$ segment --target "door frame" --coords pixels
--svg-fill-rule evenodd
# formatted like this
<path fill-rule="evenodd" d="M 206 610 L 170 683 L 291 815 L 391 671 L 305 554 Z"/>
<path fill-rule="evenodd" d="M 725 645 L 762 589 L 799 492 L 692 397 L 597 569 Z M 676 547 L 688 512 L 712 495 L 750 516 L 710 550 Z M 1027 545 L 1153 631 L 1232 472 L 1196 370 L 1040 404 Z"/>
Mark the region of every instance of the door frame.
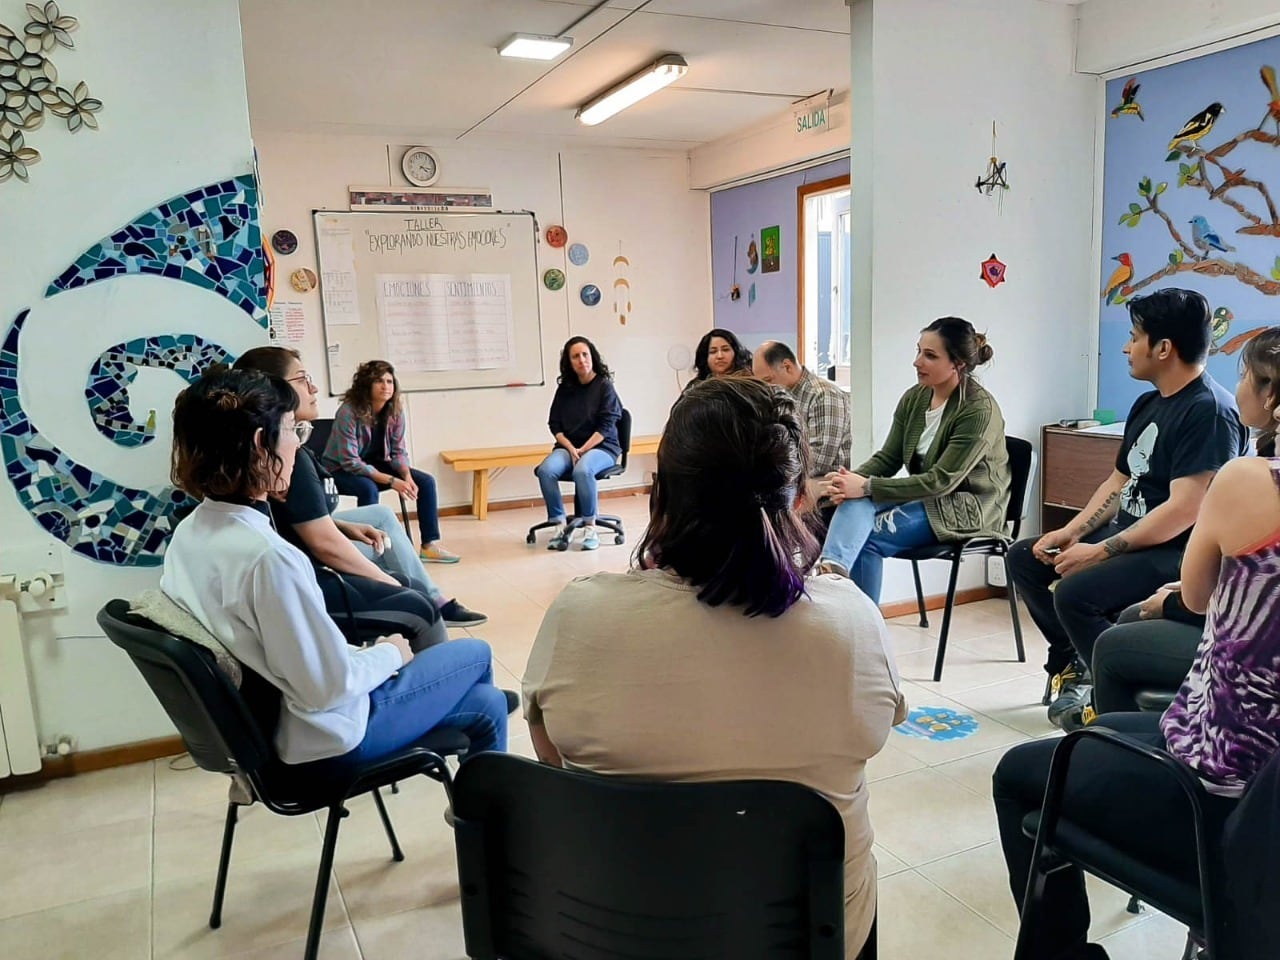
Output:
<path fill-rule="evenodd" d="M 797 191 L 797 355 L 803 355 L 806 338 L 805 311 L 805 289 L 806 285 L 805 268 L 805 204 L 808 197 L 818 194 L 834 192 L 844 188 L 851 188 L 851 175 L 848 173 L 812 183 L 799 185 Z M 818 372 L 818 376 L 825 376 L 825 372 Z"/>

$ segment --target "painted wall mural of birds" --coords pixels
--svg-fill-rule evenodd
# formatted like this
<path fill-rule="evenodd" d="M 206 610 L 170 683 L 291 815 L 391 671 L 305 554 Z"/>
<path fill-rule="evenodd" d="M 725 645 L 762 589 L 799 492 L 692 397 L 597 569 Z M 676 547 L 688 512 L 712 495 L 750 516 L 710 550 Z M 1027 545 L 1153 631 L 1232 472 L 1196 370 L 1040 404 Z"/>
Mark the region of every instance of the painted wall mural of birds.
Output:
<path fill-rule="evenodd" d="M 1215 101 L 1200 112 L 1190 118 L 1170 141 L 1169 148 L 1172 152 L 1180 143 L 1193 142 L 1200 140 L 1210 132 L 1218 118 L 1225 110 L 1222 104 Z"/>
<path fill-rule="evenodd" d="M 1133 262 L 1130 254 L 1126 252 L 1112 258 L 1120 264 L 1111 275 L 1101 294 L 1105 299 L 1107 304 L 1113 303 L 1120 294 L 1123 287 L 1132 279 L 1134 272 Z"/>
<path fill-rule="evenodd" d="M 1113 119 L 1126 115 L 1136 115 L 1140 121 L 1145 122 L 1141 106 L 1135 99 L 1141 86 L 1136 77 L 1130 77 L 1123 88 L 1121 103 L 1113 108 L 1110 115 Z"/>
<path fill-rule="evenodd" d="M 1228 252 L 1235 251 L 1235 247 L 1224 242 L 1219 235 L 1210 225 L 1204 216 L 1198 215 L 1188 221 L 1192 226 L 1193 230 L 1192 235 L 1193 244 L 1203 253 L 1207 255 L 1210 250 Z"/>
<path fill-rule="evenodd" d="M 1277 84 L 1276 70 L 1273 66 L 1265 65 L 1260 68 L 1260 76 L 1270 95 L 1270 100 L 1267 111 L 1257 128 L 1260 131 L 1269 119 L 1276 125 L 1277 133 L 1280 134 L 1280 88 Z"/>

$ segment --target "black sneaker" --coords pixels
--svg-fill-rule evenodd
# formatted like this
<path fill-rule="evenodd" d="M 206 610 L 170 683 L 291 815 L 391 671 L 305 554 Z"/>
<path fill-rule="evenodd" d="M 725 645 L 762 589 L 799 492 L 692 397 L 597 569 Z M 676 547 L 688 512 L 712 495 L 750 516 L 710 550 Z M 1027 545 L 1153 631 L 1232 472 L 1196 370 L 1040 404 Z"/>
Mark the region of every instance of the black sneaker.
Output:
<path fill-rule="evenodd" d="M 1063 717 L 1068 714 L 1080 714 L 1085 706 L 1091 702 L 1092 694 L 1092 681 L 1088 671 L 1078 659 L 1074 659 L 1053 677 L 1051 686 L 1056 696 L 1048 708 L 1048 720 L 1056 727 L 1062 727 Z"/>
<path fill-rule="evenodd" d="M 439 609 L 447 627 L 471 627 L 481 625 L 488 622 L 487 615 L 470 610 L 455 599 L 451 599 Z"/>
<path fill-rule="evenodd" d="M 518 693 L 510 690 L 502 689 L 507 702 L 508 715 L 512 714 L 520 707 L 520 698 Z"/>

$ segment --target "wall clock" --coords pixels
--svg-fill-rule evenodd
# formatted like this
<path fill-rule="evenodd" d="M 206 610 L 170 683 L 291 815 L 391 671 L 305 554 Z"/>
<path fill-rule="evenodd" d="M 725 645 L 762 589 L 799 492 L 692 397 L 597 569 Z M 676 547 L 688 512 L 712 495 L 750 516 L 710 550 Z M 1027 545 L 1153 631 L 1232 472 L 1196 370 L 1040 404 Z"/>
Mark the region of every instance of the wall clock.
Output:
<path fill-rule="evenodd" d="M 431 186 L 438 178 L 440 174 L 440 164 L 434 152 L 425 146 L 414 146 L 407 149 L 402 157 L 402 171 L 405 177 L 411 184 L 421 187 Z"/>

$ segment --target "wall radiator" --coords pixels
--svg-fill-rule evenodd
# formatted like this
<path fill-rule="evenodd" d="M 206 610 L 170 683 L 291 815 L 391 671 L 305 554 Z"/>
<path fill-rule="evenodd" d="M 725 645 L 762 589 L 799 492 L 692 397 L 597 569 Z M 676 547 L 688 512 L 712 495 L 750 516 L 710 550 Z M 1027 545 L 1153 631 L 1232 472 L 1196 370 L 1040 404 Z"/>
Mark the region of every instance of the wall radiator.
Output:
<path fill-rule="evenodd" d="M 0 600 L 0 778 L 38 772 L 41 768 L 41 758 L 30 688 L 30 683 L 20 629 L 19 610 L 14 600 Z"/>

